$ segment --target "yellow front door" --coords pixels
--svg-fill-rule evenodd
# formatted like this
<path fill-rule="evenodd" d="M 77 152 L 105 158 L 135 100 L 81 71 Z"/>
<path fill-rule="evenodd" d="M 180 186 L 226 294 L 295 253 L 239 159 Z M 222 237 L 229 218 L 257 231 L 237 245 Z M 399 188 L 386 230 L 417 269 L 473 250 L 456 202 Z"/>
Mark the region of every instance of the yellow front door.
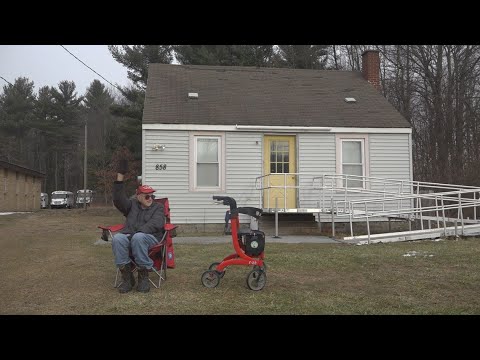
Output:
<path fill-rule="evenodd" d="M 296 176 L 291 174 L 296 172 L 295 155 L 295 136 L 264 136 L 264 174 L 269 176 L 264 177 L 264 181 L 263 185 L 264 189 L 263 199 L 265 208 L 275 208 L 275 203 L 277 200 L 277 207 L 289 209 L 296 208 Z"/>

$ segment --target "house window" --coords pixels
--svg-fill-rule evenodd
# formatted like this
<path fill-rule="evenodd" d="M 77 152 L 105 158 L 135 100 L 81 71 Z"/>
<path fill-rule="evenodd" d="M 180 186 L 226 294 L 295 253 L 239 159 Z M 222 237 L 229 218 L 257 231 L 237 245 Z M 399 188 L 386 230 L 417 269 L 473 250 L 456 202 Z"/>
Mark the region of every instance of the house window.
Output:
<path fill-rule="evenodd" d="M 337 167 L 337 174 L 343 175 L 339 186 L 351 188 L 365 188 L 366 184 L 364 177 L 369 176 L 368 161 L 368 139 L 366 135 L 337 136 L 337 140 L 336 145 L 337 149 L 336 153 Z"/>
<path fill-rule="evenodd" d="M 281 173 L 289 173 L 289 142 L 287 141 L 272 140 L 270 144 L 270 174 Z"/>
<path fill-rule="evenodd" d="M 195 134 L 191 136 L 191 146 L 193 163 L 191 167 L 193 170 L 193 179 L 191 179 L 191 186 L 190 187 L 192 191 L 213 191 L 222 190 L 224 186 L 224 166 L 223 162 L 224 156 L 224 139 L 223 135 Z"/>

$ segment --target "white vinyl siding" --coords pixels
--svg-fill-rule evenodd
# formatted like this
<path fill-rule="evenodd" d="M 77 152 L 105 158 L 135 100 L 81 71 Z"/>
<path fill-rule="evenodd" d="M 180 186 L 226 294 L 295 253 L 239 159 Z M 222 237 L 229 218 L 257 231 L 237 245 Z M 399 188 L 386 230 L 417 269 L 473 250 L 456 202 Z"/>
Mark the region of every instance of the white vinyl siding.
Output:
<path fill-rule="evenodd" d="M 341 161 L 339 161 L 340 144 L 339 137 L 350 138 L 351 133 L 344 137 L 343 134 L 298 134 L 297 138 L 298 158 L 298 171 L 305 175 L 300 176 L 299 204 L 299 208 L 317 208 L 322 199 L 319 191 L 312 189 L 313 177 L 325 174 L 332 175 L 341 173 Z M 410 168 L 410 155 L 409 134 L 366 134 L 360 135 L 364 142 L 364 156 L 366 176 L 404 180 L 412 180 Z M 383 182 L 374 181 L 365 185 L 366 189 L 384 191 Z M 369 195 L 350 193 L 347 198 L 355 200 L 378 197 L 378 193 Z M 333 201 L 343 201 L 345 197 L 344 191 L 336 191 Z M 398 191 L 398 186 L 386 186 L 385 191 Z M 327 200 L 327 196 L 322 200 L 330 202 L 330 192 Z M 319 186 L 322 181 L 317 181 L 314 185 Z M 360 140 L 354 136 L 353 140 Z M 342 186 L 341 182 L 336 186 Z"/>
<path fill-rule="evenodd" d="M 369 134 L 370 160 L 370 176 L 375 178 L 394 179 L 398 181 L 389 181 L 386 187 L 381 181 L 373 181 L 370 185 L 371 190 L 395 192 L 403 191 L 404 192 L 411 192 L 411 189 L 407 186 L 402 185 L 402 180 L 409 181 L 413 181 L 413 175 L 411 172 L 411 162 L 410 153 L 411 151 L 408 134 Z M 389 202 L 386 208 L 395 208 L 394 202 Z M 408 201 L 403 201 L 401 205 L 404 207 L 408 207 Z"/>
<path fill-rule="evenodd" d="M 299 193 L 299 206 L 303 208 L 318 208 L 320 199 L 319 191 L 313 189 L 313 177 L 325 174 L 335 174 L 335 134 L 297 134 L 297 154 L 298 172 L 305 175 L 300 176 L 298 180 L 300 188 Z M 315 185 L 319 187 L 321 179 L 316 179 Z"/>
<path fill-rule="evenodd" d="M 259 206 L 261 198 L 261 191 L 255 190 L 255 178 L 263 174 L 263 132 L 216 132 L 201 133 L 205 136 L 223 136 L 223 161 L 225 178 L 220 180 L 224 188 L 218 191 L 193 191 L 189 188 L 193 180 L 193 164 L 190 137 L 200 132 L 183 130 L 143 130 L 143 161 L 142 178 L 144 183 L 154 187 L 156 197 L 169 197 L 172 216 L 172 222 L 179 224 L 199 224 L 224 223 L 226 206 L 215 204 L 212 199 L 213 194 L 234 197 L 239 206 Z M 313 176 L 337 173 L 337 136 L 341 135 L 345 138 L 350 138 L 350 134 L 318 133 L 298 133 L 296 137 L 297 171 L 306 175 L 299 177 L 298 206 L 302 208 L 316 208 L 321 198 L 318 190 L 312 190 Z M 368 141 L 364 141 L 365 151 L 365 170 L 370 172 L 367 176 L 404 180 L 412 180 L 410 165 L 411 150 L 409 143 L 409 134 L 385 134 L 367 134 Z M 375 183 L 365 185 L 373 189 L 383 190 L 383 186 Z M 163 151 L 153 149 L 155 144 L 166 145 Z M 343 192 L 338 192 L 333 200 L 340 200 L 344 198 Z M 156 164 L 166 164 L 165 170 L 156 169 Z M 355 194 L 352 199 L 365 198 L 362 194 Z M 243 217 L 240 222 L 245 223 Z"/>
<path fill-rule="evenodd" d="M 236 200 L 239 207 L 251 206 L 255 207 L 259 207 L 261 197 L 261 191 L 255 190 L 255 177 L 263 175 L 263 133 L 241 132 L 226 132 L 226 187 L 224 195 L 232 197 Z M 243 224 L 249 217 L 240 213 L 240 222 Z M 225 206 L 216 206 L 222 210 L 224 215 L 227 209 Z"/>
<path fill-rule="evenodd" d="M 228 207 L 216 204 L 212 199 L 212 195 L 221 195 L 233 197 L 237 202 L 238 206 L 258 206 L 259 192 L 255 190 L 255 177 L 262 175 L 263 167 L 262 159 L 263 133 L 251 133 L 243 132 L 227 133 L 223 135 L 223 149 L 224 178 L 220 180 L 224 185 L 224 189 L 216 191 L 193 191 L 190 187 L 193 182 L 193 163 L 190 138 L 198 132 L 181 131 L 143 130 L 143 159 L 142 182 L 151 186 L 156 190 L 155 195 L 159 197 L 169 197 L 172 216 L 172 222 L 179 224 L 197 224 L 224 223 L 225 213 Z M 153 149 L 156 144 L 165 145 L 165 149 L 161 151 Z M 166 164 L 165 170 L 156 170 L 156 164 Z M 242 214 L 241 221 L 243 224 L 246 219 Z M 219 136 L 224 133 L 216 132 Z M 209 136 L 214 132 L 209 132 Z"/>
<path fill-rule="evenodd" d="M 370 152 L 370 176 L 375 177 L 402 180 L 413 180 L 413 175 L 410 166 L 410 147 L 408 134 L 369 134 Z M 398 189 L 390 188 L 391 191 L 395 191 Z M 376 185 L 372 183 L 372 189 Z M 376 188 L 381 189 L 377 185 Z"/>

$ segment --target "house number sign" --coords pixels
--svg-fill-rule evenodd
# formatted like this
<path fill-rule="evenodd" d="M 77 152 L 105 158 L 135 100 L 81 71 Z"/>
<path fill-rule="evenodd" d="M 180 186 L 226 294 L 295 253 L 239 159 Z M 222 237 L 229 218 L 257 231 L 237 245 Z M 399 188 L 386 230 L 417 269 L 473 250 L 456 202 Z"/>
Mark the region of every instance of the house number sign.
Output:
<path fill-rule="evenodd" d="M 155 170 L 166 170 L 167 166 L 167 164 L 156 164 L 155 166 Z"/>

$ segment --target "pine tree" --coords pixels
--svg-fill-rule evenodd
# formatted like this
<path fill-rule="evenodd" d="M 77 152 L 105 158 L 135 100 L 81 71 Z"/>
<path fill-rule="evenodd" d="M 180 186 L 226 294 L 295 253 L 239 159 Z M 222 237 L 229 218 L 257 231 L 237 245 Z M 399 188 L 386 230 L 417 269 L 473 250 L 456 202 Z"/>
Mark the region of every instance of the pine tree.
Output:
<path fill-rule="evenodd" d="M 55 155 L 54 159 L 55 179 L 55 190 L 62 190 L 75 191 L 79 186 L 81 175 L 81 170 L 80 166 L 81 160 L 79 156 L 83 143 L 80 141 L 81 129 L 83 129 L 83 122 L 81 118 L 81 103 L 84 97 L 78 97 L 76 90 L 76 86 L 74 82 L 64 80 L 59 83 L 58 88 L 52 88 L 53 105 L 52 110 L 53 122 L 56 126 L 56 130 L 54 138 L 54 147 Z"/>
<path fill-rule="evenodd" d="M 280 60 L 276 66 L 300 69 L 325 69 L 328 56 L 328 45 L 278 45 Z"/>
<path fill-rule="evenodd" d="M 209 65 L 232 66 L 251 66 L 264 67 L 273 65 L 274 52 L 273 45 L 178 45 L 174 47 L 176 59 L 183 65 Z"/>
<path fill-rule="evenodd" d="M 126 145 L 133 154 L 136 159 L 141 159 L 141 129 L 143 110 L 148 74 L 148 65 L 151 63 L 171 63 L 173 60 L 173 49 L 171 45 L 136 45 L 132 47 L 125 45 L 120 46 L 110 45 L 109 50 L 116 61 L 128 68 L 128 78 L 134 82 L 132 86 L 122 88 L 121 92 L 124 98 L 117 104 L 112 105 L 111 110 L 112 114 L 125 119 L 120 128 L 123 134 L 121 141 L 121 145 Z"/>
<path fill-rule="evenodd" d="M 3 92 L 0 96 L 0 135 L 2 139 L 0 146 L 0 153 L 6 161 L 14 162 L 21 165 L 28 166 L 26 155 L 30 149 L 27 148 L 28 142 L 24 141 L 26 136 L 32 127 L 36 97 L 34 93 L 34 83 L 25 77 L 20 77 L 15 80 L 14 85 L 10 84 L 3 87 Z"/>

